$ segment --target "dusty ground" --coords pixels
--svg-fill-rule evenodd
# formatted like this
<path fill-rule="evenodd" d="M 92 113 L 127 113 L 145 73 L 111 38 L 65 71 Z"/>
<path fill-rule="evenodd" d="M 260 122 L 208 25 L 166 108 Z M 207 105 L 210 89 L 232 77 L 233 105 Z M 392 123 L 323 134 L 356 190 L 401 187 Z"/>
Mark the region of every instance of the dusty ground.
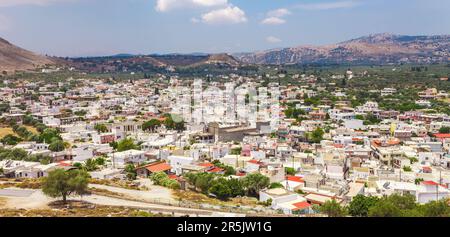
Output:
<path fill-rule="evenodd" d="M 117 207 L 98 205 L 93 204 L 85 202 L 77 201 L 70 201 L 65 204 L 59 201 L 48 203 L 51 208 L 39 209 L 0 209 L 0 216 L 7 217 L 34 217 L 38 216 L 43 217 L 141 217 L 164 216 L 168 215 L 155 214 L 148 211 L 137 209 L 125 207 Z"/>
<path fill-rule="evenodd" d="M 162 201 L 172 202 L 176 201 L 173 197 L 170 189 L 158 186 L 152 186 L 148 191 L 134 190 L 115 187 L 108 186 L 104 185 L 90 184 L 89 187 L 93 187 L 94 188 L 107 190 L 116 193 L 122 194 L 126 196 L 132 197 L 136 199 L 151 201 L 159 201 L 164 202 Z"/>
<path fill-rule="evenodd" d="M 0 208 L 3 208 L 6 202 L 6 198 L 0 197 Z"/>
<path fill-rule="evenodd" d="M 91 194 L 80 197 L 79 196 L 69 197 L 68 200 L 76 201 L 84 201 L 95 205 L 139 209 L 150 211 L 157 214 L 160 213 L 178 216 L 182 215 L 201 216 L 209 216 L 216 215 L 220 212 L 223 216 L 231 213 L 221 213 L 226 211 L 221 209 L 219 204 L 211 210 L 211 207 L 206 209 L 197 205 L 179 206 L 184 197 L 178 197 L 173 194 L 173 190 L 163 187 L 153 185 L 149 179 L 139 180 L 145 190 L 140 190 L 97 184 L 90 184 L 89 187 Z M 38 180 L 17 181 L 13 180 L 2 180 L 0 183 L 0 210 L 6 211 L 5 215 L 9 216 L 20 213 L 26 213 L 26 215 L 31 215 L 40 216 L 31 210 L 43 210 L 52 209 L 48 204 L 58 200 L 45 196 L 40 189 L 40 185 Z M 45 213 L 41 216 L 51 216 L 58 213 Z M 83 213 L 79 215 L 92 215 L 92 213 Z M 202 198 L 195 201 L 201 202 Z M 12 210 L 20 210 L 18 212 Z M 208 198 L 212 200 L 217 199 Z M 63 216 L 67 214 L 62 213 Z"/>
<path fill-rule="evenodd" d="M 148 190 L 147 187 L 143 186 L 140 186 L 140 187 L 136 185 L 132 182 L 131 181 L 117 180 L 104 180 L 94 179 L 90 179 L 89 183 L 92 184 L 105 185 L 109 186 L 122 188 L 136 190 Z"/>
<path fill-rule="evenodd" d="M 81 197 L 70 197 L 68 200 L 84 201 L 96 205 L 114 207 L 129 208 L 150 211 L 157 214 L 161 213 L 167 215 L 172 215 L 179 216 L 183 215 L 204 216 L 211 216 L 214 212 L 211 211 L 198 209 L 164 205 L 150 203 L 142 201 L 134 201 L 111 197 L 92 194 Z M 40 210 L 41 213 L 44 210 L 51 210 L 48 204 L 58 200 L 51 198 L 44 195 L 41 190 L 34 190 L 32 195 L 25 197 L 0 197 L 3 201 L 1 206 L 0 212 L 5 211 L 4 215 L 9 216 L 16 214 L 24 213 L 27 215 L 41 216 L 32 210 Z M 49 212 L 42 216 L 51 216 Z"/>

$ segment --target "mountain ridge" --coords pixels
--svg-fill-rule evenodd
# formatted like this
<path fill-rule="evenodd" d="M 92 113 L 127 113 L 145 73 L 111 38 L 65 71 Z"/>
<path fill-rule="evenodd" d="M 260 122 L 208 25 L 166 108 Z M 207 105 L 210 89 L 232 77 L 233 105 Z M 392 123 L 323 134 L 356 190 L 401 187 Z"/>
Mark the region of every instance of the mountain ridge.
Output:
<path fill-rule="evenodd" d="M 126 71 L 132 68 L 144 71 L 151 68 L 190 67 L 196 67 L 206 65 L 219 65 L 236 66 L 248 64 L 350 64 L 383 64 L 416 63 L 424 64 L 437 63 L 448 63 L 450 59 L 450 35 L 413 36 L 383 33 L 379 34 L 373 34 L 337 43 L 320 46 L 303 45 L 292 47 L 272 49 L 254 52 L 230 54 L 226 53 L 212 54 L 201 53 L 191 54 L 156 54 L 142 55 L 122 54 L 101 57 L 69 58 L 42 56 L 16 46 L 0 37 L 0 71 L 12 71 L 31 70 L 50 65 L 63 65 L 73 67 L 80 70 L 90 72 L 99 72 Z"/>
<path fill-rule="evenodd" d="M 450 53 L 450 35 L 415 36 L 399 35 L 386 33 L 368 35 L 334 44 L 330 44 L 321 46 L 309 46 L 303 45 L 278 49 L 272 49 L 250 53 L 240 53 L 233 55 L 243 63 L 256 64 L 291 64 L 314 63 L 379 63 L 381 64 L 402 62 L 407 63 L 440 63 L 449 61 Z"/>
<path fill-rule="evenodd" d="M 8 72 L 12 71 L 31 70 L 35 69 L 42 66 L 50 64 L 55 64 L 57 61 L 46 56 L 39 55 L 14 45 L 5 39 L 0 37 L 0 71 L 4 71 Z"/>

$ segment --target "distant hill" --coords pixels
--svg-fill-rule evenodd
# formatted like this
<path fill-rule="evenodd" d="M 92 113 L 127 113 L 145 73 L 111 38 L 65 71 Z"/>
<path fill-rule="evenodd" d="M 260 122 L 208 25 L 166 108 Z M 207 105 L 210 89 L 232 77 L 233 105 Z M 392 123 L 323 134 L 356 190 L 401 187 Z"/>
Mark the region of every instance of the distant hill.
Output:
<path fill-rule="evenodd" d="M 383 33 L 366 36 L 331 45 L 319 46 L 302 46 L 247 53 L 230 54 L 206 54 L 200 53 L 190 54 L 140 55 L 122 54 L 104 57 L 70 58 L 53 58 L 42 56 L 18 47 L 0 38 L 0 71 L 9 71 L 30 70 L 47 65 L 52 65 L 56 64 L 73 67 L 78 70 L 89 72 L 163 72 L 167 69 L 185 68 L 190 69 L 204 66 L 217 65 L 221 68 L 226 67 L 234 67 L 246 64 L 377 64 L 420 63 L 426 64 L 433 63 L 450 63 L 450 35 L 424 36 L 414 36 L 396 35 Z"/>
<path fill-rule="evenodd" d="M 240 64 L 240 62 L 230 55 L 226 54 L 204 54 L 206 55 L 198 54 L 177 54 L 155 55 L 135 55 L 121 54 L 112 56 L 102 57 L 74 58 L 65 59 L 69 65 L 83 71 L 94 72 L 112 72 L 135 71 L 148 71 L 157 70 L 160 68 L 166 68 L 171 67 L 180 68 L 197 67 L 205 65 L 221 65 L 236 66 Z"/>
<path fill-rule="evenodd" d="M 242 62 L 252 64 L 306 64 L 311 63 L 334 64 L 348 63 L 349 64 L 382 64 L 397 63 L 401 62 L 406 63 L 435 63 L 450 62 L 450 35 L 426 36 L 414 36 L 396 35 L 384 33 L 382 34 L 375 34 L 335 44 L 322 46 L 301 46 L 289 48 L 275 49 L 251 53 L 243 53 L 233 55 Z"/>
<path fill-rule="evenodd" d="M 14 71 L 31 70 L 37 67 L 43 66 L 49 64 L 54 64 L 56 61 L 48 57 L 42 56 L 18 47 L 5 40 L 0 37 L 0 71 Z"/>

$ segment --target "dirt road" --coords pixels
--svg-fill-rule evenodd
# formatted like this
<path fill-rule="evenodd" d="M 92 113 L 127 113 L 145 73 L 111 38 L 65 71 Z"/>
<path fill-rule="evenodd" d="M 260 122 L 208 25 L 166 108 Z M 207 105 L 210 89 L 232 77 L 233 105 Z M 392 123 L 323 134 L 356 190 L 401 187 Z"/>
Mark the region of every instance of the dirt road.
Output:
<path fill-rule="evenodd" d="M 69 200 L 83 200 L 97 205 L 120 206 L 140 209 L 154 212 L 155 213 L 160 213 L 169 214 L 177 216 L 184 215 L 209 217 L 221 215 L 230 216 L 235 216 L 235 214 L 227 213 L 213 212 L 213 211 L 173 206 L 162 205 L 136 201 L 132 201 L 98 195 L 89 195 L 81 197 L 70 197 Z M 43 194 L 41 190 L 28 190 L 29 192 L 33 191 L 31 195 L 18 197 L 16 196 L 0 196 L 4 201 L 2 208 L 21 209 L 42 209 L 49 208 L 47 204 L 56 200 Z M 105 186 L 109 189 L 118 191 L 118 193 L 125 192 L 129 194 L 135 194 L 148 199 L 148 198 L 153 197 L 143 193 L 148 191 L 143 191 L 129 190 L 125 191 L 126 189 Z M 100 188 L 105 188 L 103 184 L 97 187 Z M 16 189 L 24 191 L 27 189 Z"/>

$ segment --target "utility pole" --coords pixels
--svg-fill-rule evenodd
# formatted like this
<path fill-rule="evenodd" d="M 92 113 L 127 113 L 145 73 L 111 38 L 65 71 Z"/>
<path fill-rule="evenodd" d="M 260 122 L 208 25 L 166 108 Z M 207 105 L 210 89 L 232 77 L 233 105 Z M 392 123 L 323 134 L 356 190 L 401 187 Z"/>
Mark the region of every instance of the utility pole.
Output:
<path fill-rule="evenodd" d="M 439 193 L 438 188 L 439 190 L 439 185 L 436 185 L 436 201 L 440 200 L 439 199 Z"/>
<path fill-rule="evenodd" d="M 287 175 L 285 175 L 286 189 L 287 190 L 289 190 L 289 184 Z"/>
<path fill-rule="evenodd" d="M 294 169 L 295 171 L 295 164 L 294 155 L 292 155 L 292 166 Z"/>

